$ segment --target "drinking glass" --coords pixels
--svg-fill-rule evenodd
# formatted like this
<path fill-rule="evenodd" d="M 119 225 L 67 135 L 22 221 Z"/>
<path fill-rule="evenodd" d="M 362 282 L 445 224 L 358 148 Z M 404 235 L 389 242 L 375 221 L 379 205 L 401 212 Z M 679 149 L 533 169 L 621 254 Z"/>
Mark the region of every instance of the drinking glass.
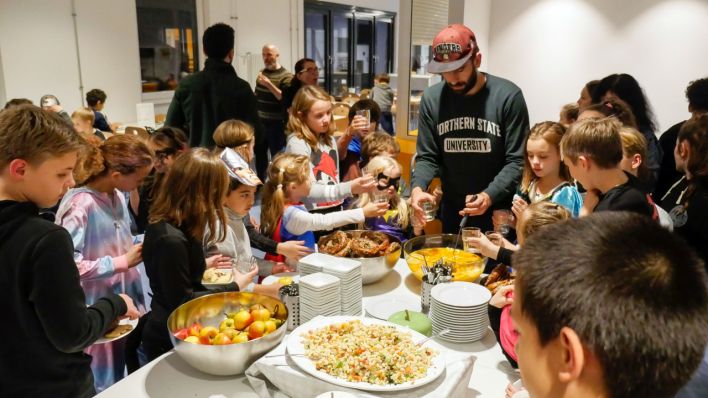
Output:
<path fill-rule="evenodd" d="M 468 238 L 477 237 L 481 236 L 481 229 L 476 227 L 466 227 L 461 229 L 461 233 L 463 240 L 464 250 L 471 253 L 478 254 L 481 252 L 477 248 L 468 244 Z"/>
<path fill-rule="evenodd" d="M 490 241 L 494 244 L 500 247 L 504 246 L 503 245 L 502 233 L 495 231 L 486 231 L 485 234 Z"/>
<path fill-rule="evenodd" d="M 511 223 L 513 214 L 510 210 L 506 209 L 499 209 L 493 211 L 492 215 L 492 219 L 494 226 L 495 231 L 500 233 L 504 236 L 508 236 L 511 228 Z"/>
<path fill-rule="evenodd" d="M 257 258 L 250 256 L 240 256 L 233 260 L 233 267 L 234 271 L 237 271 L 242 274 L 246 274 L 254 269 L 257 265 Z M 258 282 L 257 281 L 258 275 L 254 276 L 254 283 Z"/>
<path fill-rule="evenodd" d="M 433 221 L 435 218 L 437 209 L 434 202 L 430 201 L 425 201 L 421 203 L 421 206 L 424 212 L 425 216 L 425 220 L 426 222 Z"/>
<path fill-rule="evenodd" d="M 389 199 L 389 195 L 388 191 L 384 190 L 375 190 L 372 195 L 374 204 L 375 203 L 388 203 Z"/>
<path fill-rule="evenodd" d="M 370 124 L 370 111 L 371 110 L 367 109 L 356 110 L 356 115 L 361 116 L 365 118 L 367 123 L 367 131 Z"/>

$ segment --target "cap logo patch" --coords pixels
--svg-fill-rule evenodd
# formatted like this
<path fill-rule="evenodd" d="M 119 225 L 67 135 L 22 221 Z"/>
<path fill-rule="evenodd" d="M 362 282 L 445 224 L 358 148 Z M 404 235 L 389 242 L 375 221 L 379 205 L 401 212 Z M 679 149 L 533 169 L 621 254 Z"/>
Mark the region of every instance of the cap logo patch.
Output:
<path fill-rule="evenodd" d="M 443 56 L 444 60 L 449 58 L 449 54 L 454 53 L 462 53 L 462 48 L 459 44 L 455 43 L 441 43 L 436 45 L 434 49 L 436 54 Z"/>

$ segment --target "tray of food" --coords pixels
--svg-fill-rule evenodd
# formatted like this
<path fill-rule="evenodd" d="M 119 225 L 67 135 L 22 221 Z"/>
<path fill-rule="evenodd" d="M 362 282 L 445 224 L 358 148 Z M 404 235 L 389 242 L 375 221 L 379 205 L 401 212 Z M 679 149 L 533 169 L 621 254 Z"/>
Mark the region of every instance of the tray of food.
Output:
<path fill-rule="evenodd" d="M 202 279 L 202 284 L 207 287 L 216 287 L 228 284 L 233 282 L 233 270 L 230 268 L 209 268 L 205 270 Z"/>
<path fill-rule="evenodd" d="M 402 247 L 400 240 L 390 235 L 381 232 L 362 230 L 353 230 L 349 231 L 336 231 L 319 239 L 318 244 L 318 252 L 330 255 L 355 259 L 361 263 L 363 284 L 373 283 L 385 277 L 394 267 L 401 255 Z"/>
<path fill-rule="evenodd" d="M 334 317 L 319 317 L 295 329 L 289 336 L 286 346 L 288 355 L 301 369 L 314 377 L 335 385 L 369 391 L 400 391 L 419 387 L 437 379 L 445 371 L 445 360 L 442 347 L 432 340 L 426 340 L 425 336 L 406 327 L 377 319 L 341 316 Z"/>

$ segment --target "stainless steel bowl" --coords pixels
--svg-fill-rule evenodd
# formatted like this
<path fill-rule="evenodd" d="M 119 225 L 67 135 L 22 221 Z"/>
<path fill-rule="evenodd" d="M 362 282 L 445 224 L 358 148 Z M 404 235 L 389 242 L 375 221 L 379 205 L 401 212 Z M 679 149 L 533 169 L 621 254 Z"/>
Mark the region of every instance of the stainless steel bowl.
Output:
<path fill-rule="evenodd" d="M 214 375 L 234 375 L 243 373 L 252 363 L 279 344 L 285 335 L 287 327 L 287 308 L 283 302 L 274 298 L 254 293 L 240 292 L 227 292 L 207 295 L 192 300 L 175 309 L 168 319 L 168 328 L 170 332 L 170 337 L 177 353 L 189 364 L 202 372 Z M 173 333 L 180 329 L 191 326 L 194 322 L 198 322 L 205 326 L 213 326 L 218 328 L 220 322 L 225 318 L 225 314 L 249 307 L 255 304 L 261 304 L 271 312 L 273 317 L 284 321 L 274 332 L 259 338 L 243 343 L 224 345 L 203 345 L 186 342 L 173 336 Z"/>
<path fill-rule="evenodd" d="M 410 269 L 418 280 L 422 280 L 423 273 L 422 266 L 426 261 L 421 256 L 417 256 L 412 253 L 422 249 L 449 248 L 454 248 L 459 250 L 463 250 L 463 243 L 455 234 L 437 234 L 435 235 L 425 235 L 413 238 L 407 241 L 403 247 L 404 256 Z M 467 260 L 459 256 L 455 257 L 447 257 L 448 262 L 452 263 L 454 281 L 467 281 L 472 282 L 478 279 L 482 273 L 487 259 L 477 255 Z"/>
<path fill-rule="evenodd" d="M 349 256 L 346 258 L 351 258 L 361 262 L 363 283 L 364 285 L 373 283 L 379 281 L 389 273 L 395 266 L 401 255 L 402 245 L 400 240 L 392 235 L 386 234 L 391 242 L 397 242 L 401 248 L 384 256 L 366 258 Z M 355 238 L 364 232 L 371 232 L 364 230 L 350 230 L 346 232 Z"/>

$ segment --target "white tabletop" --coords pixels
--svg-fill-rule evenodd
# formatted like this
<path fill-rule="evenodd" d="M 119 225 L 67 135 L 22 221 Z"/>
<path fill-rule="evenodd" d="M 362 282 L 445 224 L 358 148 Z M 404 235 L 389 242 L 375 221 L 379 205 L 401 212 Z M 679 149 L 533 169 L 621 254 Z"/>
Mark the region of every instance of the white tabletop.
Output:
<path fill-rule="evenodd" d="M 171 351 L 150 363 L 98 395 L 98 397 L 164 398 L 208 398 L 212 396 L 224 396 L 229 398 L 258 397 L 244 375 L 232 376 L 210 376 L 194 369 L 180 358 L 175 352 Z M 461 359 L 472 355 L 476 358 L 469 384 L 469 397 L 494 398 L 503 397 L 507 384 L 518 379 L 518 375 L 511 367 L 504 357 L 499 346 L 496 342 L 493 334 L 490 329 L 485 338 L 477 342 L 466 344 L 453 344 L 437 339 L 439 343 L 451 349 Z M 364 308 L 368 301 L 387 295 L 405 296 L 419 298 L 420 284 L 411 273 L 405 261 L 400 259 L 394 270 L 379 282 L 364 286 Z M 285 394 L 273 392 L 275 398 L 284 398 Z"/>

